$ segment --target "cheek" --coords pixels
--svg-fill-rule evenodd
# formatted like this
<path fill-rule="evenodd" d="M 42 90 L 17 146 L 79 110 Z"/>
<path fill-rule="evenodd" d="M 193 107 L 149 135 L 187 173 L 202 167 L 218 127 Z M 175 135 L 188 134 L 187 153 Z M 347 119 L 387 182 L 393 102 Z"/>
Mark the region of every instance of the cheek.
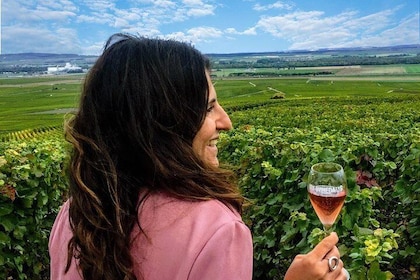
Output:
<path fill-rule="evenodd" d="M 203 131 L 204 130 L 200 129 L 195 136 L 192 143 L 192 147 L 194 152 L 200 157 L 202 158 L 205 145 L 205 135 L 203 135 Z"/>
<path fill-rule="evenodd" d="M 201 157 L 202 155 L 202 144 L 201 146 L 202 141 L 199 139 L 201 138 L 198 132 L 197 134 L 194 138 L 192 144 L 193 152 L 194 150 L 195 154 Z"/>
<path fill-rule="evenodd" d="M 203 159 L 204 159 L 207 148 L 208 150 L 208 145 L 211 138 L 214 137 L 215 127 L 212 123 L 212 121 L 208 118 L 207 117 L 202 126 L 195 136 L 193 140 L 192 145 L 193 150 L 197 155 Z"/>

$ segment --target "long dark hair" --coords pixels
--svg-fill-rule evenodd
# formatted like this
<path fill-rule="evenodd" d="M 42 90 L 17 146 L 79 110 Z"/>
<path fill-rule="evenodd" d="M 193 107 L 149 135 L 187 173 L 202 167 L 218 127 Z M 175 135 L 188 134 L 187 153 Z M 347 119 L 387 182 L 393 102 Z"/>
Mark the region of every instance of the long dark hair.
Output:
<path fill-rule="evenodd" d="M 135 225 L 140 226 L 138 219 L 139 196 L 141 192 L 163 191 L 179 198 L 197 200 L 217 199 L 241 212 L 243 199 L 232 179 L 232 172 L 205 165 L 192 150 L 192 140 L 203 123 L 206 113 L 209 87 L 206 74 L 210 67 L 209 60 L 189 44 L 171 40 L 151 39 L 125 34 L 114 34 L 107 42 L 103 52 L 87 75 L 82 92 L 79 111 L 66 125 L 66 137 L 73 147 L 69 170 L 70 180 L 70 220 L 73 236 L 69 243 L 67 272 L 73 257 L 77 259 L 79 268 L 85 279 L 137 279 L 133 273 L 130 252 L 130 233 Z"/>

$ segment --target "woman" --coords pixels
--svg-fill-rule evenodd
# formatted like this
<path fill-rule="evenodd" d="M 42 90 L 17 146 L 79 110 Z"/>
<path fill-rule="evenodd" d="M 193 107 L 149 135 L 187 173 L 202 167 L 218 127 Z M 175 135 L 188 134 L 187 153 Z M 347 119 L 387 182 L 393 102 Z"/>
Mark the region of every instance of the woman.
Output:
<path fill-rule="evenodd" d="M 51 232 L 49 247 L 51 259 L 51 279 L 252 279 L 252 241 L 250 231 L 242 221 L 240 215 L 244 200 L 232 179 L 232 172 L 219 168 L 216 146 L 220 131 L 232 129 L 231 121 L 217 100 L 216 93 L 209 76 L 210 68 L 208 59 L 189 45 L 171 40 L 147 39 L 117 33 L 109 39 L 102 54 L 88 74 L 82 92 L 79 111 L 67 126 L 66 135 L 73 148 L 69 169 L 70 183 L 70 198 L 62 207 Z M 334 233 L 325 239 L 309 254 L 296 257 L 287 274 L 287 279 L 345 279 L 341 260 L 330 258 L 340 256 L 335 245 L 339 240 Z"/>

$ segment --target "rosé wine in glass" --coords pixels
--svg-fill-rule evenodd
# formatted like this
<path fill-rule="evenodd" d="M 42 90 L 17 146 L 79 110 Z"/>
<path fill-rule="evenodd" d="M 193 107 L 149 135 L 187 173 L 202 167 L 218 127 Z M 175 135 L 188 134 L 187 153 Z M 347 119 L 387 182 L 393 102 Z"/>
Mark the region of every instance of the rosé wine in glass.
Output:
<path fill-rule="evenodd" d="M 336 163 L 327 162 L 325 163 L 318 163 L 312 166 L 308 178 L 308 185 L 307 189 L 309 194 L 310 201 L 326 232 L 330 231 L 342 208 L 347 192 L 347 184 L 345 175 L 342 166 Z"/>

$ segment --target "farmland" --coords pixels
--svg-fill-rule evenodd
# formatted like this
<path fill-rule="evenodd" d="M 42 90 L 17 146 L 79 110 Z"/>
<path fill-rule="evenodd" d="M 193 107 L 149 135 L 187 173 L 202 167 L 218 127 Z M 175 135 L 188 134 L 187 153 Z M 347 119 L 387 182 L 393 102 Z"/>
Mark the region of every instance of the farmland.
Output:
<path fill-rule="evenodd" d="M 213 79 L 220 101 L 226 105 L 238 105 L 244 103 L 270 102 L 270 98 L 277 92 L 283 92 L 288 100 L 327 96 L 363 96 L 367 95 L 378 96 L 392 92 L 399 93 L 418 92 L 420 80 L 420 65 L 393 65 L 391 66 L 365 66 L 343 67 L 311 67 L 286 70 L 268 69 L 253 69 L 254 73 L 265 73 L 269 72 L 288 73 L 284 77 L 280 74 L 276 77 L 270 77 L 262 79 L 255 77 L 246 77 L 230 79 L 225 78 L 230 74 L 251 71 L 248 69 L 226 69 L 222 71 L 213 71 Z M 60 126 L 66 113 L 70 112 L 77 107 L 83 76 L 79 75 L 70 75 L 66 76 L 47 76 L 0 79 L 0 136 L 10 132 L 47 126 Z M 311 75 L 300 76 L 299 73 L 315 73 L 320 71 L 329 71 L 337 74 L 331 75 Z"/>
<path fill-rule="evenodd" d="M 244 212 L 244 219 L 251 229 L 254 237 L 255 279 L 282 279 L 286 269 L 295 255 L 307 251 L 319 240 L 321 226 L 313 211 L 307 198 L 305 182 L 309 166 L 317 161 L 336 161 L 344 166 L 348 178 L 349 194 L 336 228 L 340 241 L 340 249 L 343 261 L 354 279 L 420 279 L 420 259 L 418 251 L 420 244 L 420 211 L 418 204 L 420 197 L 420 65 L 390 65 L 386 66 L 322 67 L 284 69 L 225 69 L 213 72 L 213 80 L 219 100 L 231 117 L 234 127 L 232 131 L 222 134 L 219 144 L 219 158 L 237 172 L 239 185 L 253 205 Z M 2 204 L 0 226 L 5 233 L 0 232 L 0 265 L 5 268 L 5 276 L 0 270 L 0 278 L 25 273 L 29 279 L 38 279 L 48 271 L 48 254 L 39 256 L 38 251 L 45 251 L 48 232 L 67 187 L 62 171 L 66 156 L 62 133 L 63 119 L 77 107 L 83 76 L 40 77 L 0 79 L 0 200 Z M 263 75 L 259 78 L 258 73 L 276 73 L 276 77 Z M 22 218 L 17 221 L 14 212 L 19 212 Z M 239 75 L 251 71 L 253 76 Z"/>

